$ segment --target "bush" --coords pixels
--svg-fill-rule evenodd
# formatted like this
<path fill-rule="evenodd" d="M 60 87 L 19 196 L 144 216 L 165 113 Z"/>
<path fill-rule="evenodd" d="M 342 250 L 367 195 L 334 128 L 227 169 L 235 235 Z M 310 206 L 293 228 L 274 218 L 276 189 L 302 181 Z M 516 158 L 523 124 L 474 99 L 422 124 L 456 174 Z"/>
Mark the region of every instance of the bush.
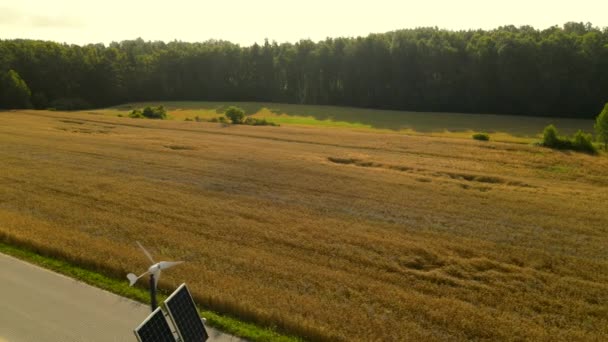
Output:
<path fill-rule="evenodd" d="M 573 149 L 580 151 L 587 152 L 593 154 L 597 153 L 597 150 L 592 141 L 592 135 L 583 132 L 579 129 L 574 136 L 572 141 L 572 145 Z"/>
<path fill-rule="evenodd" d="M 226 117 L 222 116 L 218 117 L 215 117 L 209 120 L 209 122 L 215 123 L 219 123 L 228 124 L 229 122 Z"/>
<path fill-rule="evenodd" d="M 245 113 L 243 109 L 237 107 L 231 106 L 226 110 L 225 115 L 233 124 L 242 124 L 245 117 Z"/>
<path fill-rule="evenodd" d="M 260 119 L 249 117 L 247 117 L 244 121 L 243 123 L 247 125 L 260 126 L 277 126 L 279 125 L 273 122 L 270 122 L 265 119 Z"/>
<path fill-rule="evenodd" d="M 144 117 L 141 110 L 137 109 L 134 110 L 133 109 L 129 115 L 130 118 L 144 118 Z"/>
<path fill-rule="evenodd" d="M 560 148 L 560 139 L 558 135 L 558 131 L 554 125 L 550 125 L 546 127 L 545 128 L 543 132 L 543 138 L 542 145 L 547 147 Z"/>
<path fill-rule="evenodd" d="M 474 138 L 472 139 L 483 141 L 488 141 L 490 140 L 490 136 L 488 134 L 484 133 L 477 133 L 472 136 Z"/>
<path fill-rule="evenodd" d="M 143 109 L 142 114 L 144 117 L 152 119 L 166 119 L 166 111 L 165 109 L 162 105 L 157 107 L 152 107 L 148 106 Z"/>
<path fill-rule="evenodd" d="M 139 109 L 134 109 L 129 115 L 130 118 L 139 118 L 160 119 L 166 119 L 167 114 L 163 106 L 154 107 L 146 106 L 143 110 Z"/>
<path fill-rule="evenodd" d="M 228 123 L 236 124 L 240 124 L 256 126 L 279 126 L 277 123 L 270 122 L 265 119 L 261 119 L 250 117 L 245 116 L 245 113 L 243 109 L 237 107 L 231 106 L 224 112 L 225 116 L 221 116 L 210 119 L 209 122 L 217 123 L 230 124 Z"/>
<path fill-rule="evenodd" d="M 541 145 L 547 147 L 564 150 L 571 150 L 580 151 L 592 154 L 596 154 L 597 150 L 593 143 L 593 139 L 591 134 L 587 134 L 580 130 L 571 139 L 567 137 L 560 137 L 555 126 L 549 125 L 543 130 L 543 140 Z"/>

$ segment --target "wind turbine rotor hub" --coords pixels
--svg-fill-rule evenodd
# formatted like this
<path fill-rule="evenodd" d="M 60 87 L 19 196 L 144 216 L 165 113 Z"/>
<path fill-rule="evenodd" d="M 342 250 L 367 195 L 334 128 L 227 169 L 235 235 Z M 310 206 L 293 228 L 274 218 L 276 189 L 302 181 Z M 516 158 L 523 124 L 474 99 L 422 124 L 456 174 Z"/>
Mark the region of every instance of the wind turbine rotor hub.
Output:
<path fill-rule="evenodd" d="M 184 261 L 165 261 L 155 262 L 150 253 L 137 241 L 137 244 L 150 261 L 153 263 L 148 269 L 147 271 L 139 276 L 131 273 L 127 275 L 131 286 L 133 286 L 137 280 L 146 275 L 149 274 L 154 278 L 154 284 L 155 288 L 158 283 L 161 273 L 161 271 L 180 264 Z"/>
<path fill-rule="evenodd" d="M 148 272 L 153 273 L 161 269 L 160 263 L 157 263 L 153 265 L 148 269 Z"/>

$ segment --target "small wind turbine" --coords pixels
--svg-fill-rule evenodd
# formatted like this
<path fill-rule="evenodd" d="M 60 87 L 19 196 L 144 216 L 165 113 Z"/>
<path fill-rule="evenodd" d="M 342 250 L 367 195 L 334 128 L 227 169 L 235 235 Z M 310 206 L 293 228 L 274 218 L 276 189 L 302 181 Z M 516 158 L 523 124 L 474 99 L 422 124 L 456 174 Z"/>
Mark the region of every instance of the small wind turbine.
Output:
<path fill-rule="evenodd" d="M 164 270 L 176 265 L 183 263 L 183 261 L 177 261 L 173 262 L 163 261 L 156 263 L 149 252 L 137 241 L 136 241 L 138 245 L 142 250 L 147 257 L 152 263 L 148 270 L 139 276 L 137 276 L 131 272 L 127 276 L 130 282 L 130 286 L 133 286 L 137 281 L 139 279 L 148 274 L 150 275 L 150 285 L 151 307 L 152 311 L 156 310 L 157 305 L 156 296 L 158 280 L 159 280 L 161 274 L 161 270 Z"/>

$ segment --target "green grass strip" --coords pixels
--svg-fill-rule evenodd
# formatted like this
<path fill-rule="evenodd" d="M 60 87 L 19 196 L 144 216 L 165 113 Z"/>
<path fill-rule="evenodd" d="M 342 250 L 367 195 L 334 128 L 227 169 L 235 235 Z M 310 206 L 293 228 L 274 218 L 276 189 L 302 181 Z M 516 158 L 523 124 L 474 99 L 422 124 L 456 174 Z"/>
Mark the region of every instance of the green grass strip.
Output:
<path fill-rule="evenodd" d="M 73 265 L 67 262 L 46 256 L 43 256 L 25 248 L 10 245 L 0 242 L 0 253 L 6 254 L 81 281 L 88 284 L 134 300 L 149 305 L 150 301 L 147 289 L 129 286 L 127 280 L 120 280 Z M 244 322 L 234 318 L 222 315 L 211 311 L 199 310 L 199 312 L 206 320 L 206 324 L 227 333 L 253 341 L 273 341 L 284 342 L 303 341 L 296 337 L 281 334 L 270 329 L 262 328 L 253 324 Z M 159 293 L 157 298 L 160 304 L 166 299 L 167 295 Z"/>

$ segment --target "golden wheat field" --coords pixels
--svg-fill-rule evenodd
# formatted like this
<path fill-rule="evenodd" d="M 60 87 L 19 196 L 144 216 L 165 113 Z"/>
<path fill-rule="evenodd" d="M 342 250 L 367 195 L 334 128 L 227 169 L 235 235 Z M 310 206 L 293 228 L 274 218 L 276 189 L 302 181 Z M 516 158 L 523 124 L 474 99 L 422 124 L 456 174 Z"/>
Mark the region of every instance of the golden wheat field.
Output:
<path fill-rule="evenodd" d="M 608 340 L 608 157 L 554 151 L 530 145 L 305 127 L 253 127 L 194 122 L 140 120 L 82 113 L 16 111 L 0 113 L 0 234 L 4 241 L 20 244 L 122 277 L 128 272 L 146 270 L 148 262 L 134 243 L 138 239 L 159 259 L 188 261 L 163 274 L 162 287 L 168 290 L 182 281 L 187 282 L 201 306 L 314 340 L 357 341 L 443 341 L 476 340 L 593 341 Z"/>

